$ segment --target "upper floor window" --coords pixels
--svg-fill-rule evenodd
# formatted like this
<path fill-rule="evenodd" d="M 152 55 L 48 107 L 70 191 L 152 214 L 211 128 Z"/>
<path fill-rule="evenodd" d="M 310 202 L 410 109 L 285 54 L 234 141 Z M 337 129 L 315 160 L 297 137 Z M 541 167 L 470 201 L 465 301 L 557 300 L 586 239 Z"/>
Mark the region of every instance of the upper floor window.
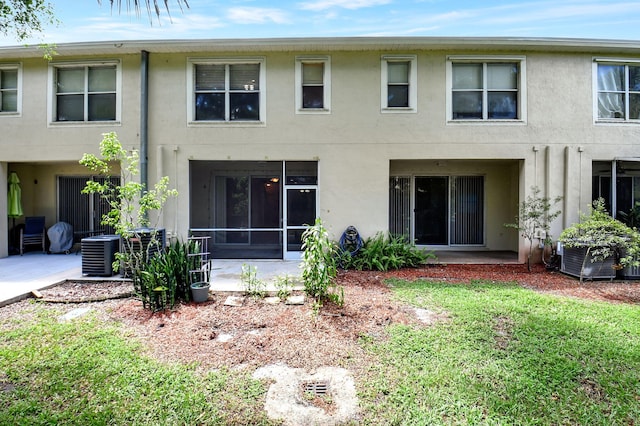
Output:
<path fill-rule="evenodd" d="M 382 112 L 417 112 L 417 63 L 415 55 L 405 56 L 398 56 L 384 55 L 381 61 L 381 79 L 382 83 L 381 92 L 381 98 Z"/>
<path fill-rule="evenodd" d="M 450 57 L 448 63 L 448 81 L 450 85 L 448 92 L 449 120 L 524 120 L 524 59 L 502 58 L 478 59 L 470 57 Z"/>
<path fill-rule="evenodd" d="M 193 73 L 188 85 L 193 106 L 189 109 L 189 122 L 259 122 L 264 121 L 264 74 L 263 60 L 232 60 L 228 61 L 208 60 L 189 61 Z"/>
<path fill-rule="evenodd" d="M 19 83 L 19 67 L 16 65 L 0 65 L 0 114 L 14 114 L 20 112 Z"/>
<path fill-rule="evenodd" d="M 636 63 L 626 63 L 603 60 L 597 60 L 594 65 L 596 86 L 596 116 L 598 120 L 619 122 L 636 121 L 640 119 L 640 61 Z"/>
<path fill-rule="evenodd" d="M 296 60 L 296 111 L 299 113 L 326 113 L 330 112 L 330 57 L 298 57 Z"/>
<path fill-rule="evenodd" d="M 117 63 L 85 64 L 56 64 L 52 67 L 54 94 L 52 122 L 111 122 L 119 119 L 118 96 L 119 76 Z"/>

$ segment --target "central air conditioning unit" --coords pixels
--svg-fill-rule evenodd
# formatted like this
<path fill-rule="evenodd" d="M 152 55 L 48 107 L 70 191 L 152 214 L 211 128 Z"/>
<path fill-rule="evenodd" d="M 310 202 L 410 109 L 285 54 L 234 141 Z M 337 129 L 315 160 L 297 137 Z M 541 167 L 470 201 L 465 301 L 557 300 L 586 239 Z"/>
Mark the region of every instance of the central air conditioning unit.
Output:
<path fill-rule="evenodd" d="M 81 240 L 82 264 L 82 275 L 111 277 L 114 273 L 112 264 L 115 260 L 115 254 L 119 251 L 120 237 L 117 235 L 103 235 L 99 236 L 88 237 Z"/>
<path fill-rule="evenodd" d="M 592 262 L 592 256 L 587 254 L 587 247 L 568 247 L 564 246 L 559 251 L 561 254 L 561 266 L 560 271 L 566 274 L 585 279 L 612 279 L 616 277 L 615 258 L 608 258 L 603 261 Z"/>

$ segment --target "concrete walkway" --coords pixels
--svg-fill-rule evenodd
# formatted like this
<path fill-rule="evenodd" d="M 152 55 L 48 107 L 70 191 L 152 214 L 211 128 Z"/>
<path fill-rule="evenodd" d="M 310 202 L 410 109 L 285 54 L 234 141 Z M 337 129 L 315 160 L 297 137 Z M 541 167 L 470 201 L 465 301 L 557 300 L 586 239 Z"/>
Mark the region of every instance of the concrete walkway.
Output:
<path fill-rule="evenodd" d="M 0 258 L 0 307 L 28 297 L 33 290 L 40 290 L 57 285 L 67 280 L 90 280 L 99 281 L 124 279 L 118 275 L 110 277 L 90 277 L 82 275 L 82 253 L 60 254 L 44 254 L 40 252 L 28 252 L 21 256 L 10 256 L 6 258 Z M 217 260 L 212 260 L 211 279 L 211 291 L 238 292 L 244 291 L 241 277 L 243 264 L 255 269 L 256 278 L 267 284 L 267 291 L 276 291 L 275 282 L 276 277 L 290 276 L 299 286 L 301 279 L 300 261 L 266 260 Z M 471 252 L 453 251 L 442 251 L 436 253 L 439 263 L 480 263 L 495 264 L 518 263 L 517 252 L 491 252 L 475 251 Z"/>
<path fill-rule="evenodd" d="M 21 256 L 11 256 L 0 259 L 0 307 L 29 297 L 32 291 L 45 289 L 59 284 L 67 280 L 82 281 L 123 280 L 119 274 L 111 277 L 90 277 L 82 274 L 82 257 L 81 253 L 61 254 L 44 254 L 40 252 L 28 252 Z M 244 291 L 241 279 L 243 265 L 250 267 L 255 267 L 256 278 L 267 284 L 267 291 L 275 291 L 274 281 L 276 277 L 289 276 L 299 284 L 301 273 L 298 261 L 266 260 L 212 260 L 211 279 L 211 291 L 240 292 Z"/>
<path fill-rule="evenodd" d="M 27 297 L 32 291 L 47 288 L 76 277 L 81 277 L 81 266 L 82 258 L 80 254 L 44 254 L 40 252 L 28 252 L 21 256 L 11 256 L 0 259 L 0 307 Z"/>

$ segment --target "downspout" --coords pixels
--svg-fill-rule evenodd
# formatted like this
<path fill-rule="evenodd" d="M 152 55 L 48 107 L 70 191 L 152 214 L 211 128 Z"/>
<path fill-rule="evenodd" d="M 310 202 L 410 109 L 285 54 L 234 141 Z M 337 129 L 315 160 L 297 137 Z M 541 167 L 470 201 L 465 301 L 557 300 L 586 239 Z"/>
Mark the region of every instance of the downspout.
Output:
<path fill-rule="evenodd" d="M 616 218 L 617 214 L 617 161 L 615 158 L 611 163 L 611 180 L 610 184 L 611 204 L 611 211 L 610 213 L 613 218 Z"/>
<path fill-rule="evenodd" d="M 143 190 L 145 192 L 148 188 L 148 108 L 149 104 L 148 93 L 148 69 L 149 53 L 143 50 L 141 53 L 141 83 L 140 118 L 140 177 Z"/>

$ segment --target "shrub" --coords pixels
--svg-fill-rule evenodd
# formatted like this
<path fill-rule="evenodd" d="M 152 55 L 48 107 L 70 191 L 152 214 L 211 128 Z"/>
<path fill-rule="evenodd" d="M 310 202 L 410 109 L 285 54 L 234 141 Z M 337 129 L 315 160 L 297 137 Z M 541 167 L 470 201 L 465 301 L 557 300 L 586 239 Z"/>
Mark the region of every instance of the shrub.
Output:
<path fill-rule="evenodd" d="M 134 290 L 143 303 L 143 307 L 154 311 L 158 311 L 173 307 L 180 301 L 191 301 L 190 281 L 190 271 L 200 269 L 199 257 L 188 255 L 198 251 L 197 242 L 191 241 L 185 243 L 177 241 L 162 251 L 157 253 L 147 262 L 141 265 L 139 271 L 141 279 L 134 280 Z"/>
<path fill-rule="evenodd" d="M 608 214 L 604 206 L 604 200 L 601 198 L 593 201 L 590 215 L 581 214 L 581 221 L 565 229 L 558 238 L 566 247 L 587 247 L 586 256 L 591 255 L 593 262 L 598 262 L 612 257 L 617 260 L 623 265 L 638 264 L 636 259 L 640 253 L 640 234 L 634 229 L 615 219 Z"/>
<path fill-rule="evenodd" d="M 330 240 L 327 232 L 322 223 L 320 218 L 317 218 L 314 225 L 307 228 L 302 235 L 303 244 L 302 277 L 304 284 L 305 293 L 310 297 L 315 299 L 317 306 L 322 306 L 323 302 L 328 300 L 333 302 L 340 306 L 344 305 L 344 294 L 343 289 L 335 285 L 335 279 L 337 274 L 336 253 L 336 248 Z"/>
<path fill-rule="evenodd" d="M 338 253 L 340 265 L 346 269 L 386 271 L 392 269 L 399 269 L 405 267 L 417 267 L 426 263 L 428 259 L 435 259 L 433 252 L 426 252 L 412 244 L 408 243 L 405 238 L 398 236 L 387 236 L 382 233 L 377 233 L 376 235 L 365 240 L 363 246 L 355 256 L 352 256 L 348 253 L 342 252 Z"/>

